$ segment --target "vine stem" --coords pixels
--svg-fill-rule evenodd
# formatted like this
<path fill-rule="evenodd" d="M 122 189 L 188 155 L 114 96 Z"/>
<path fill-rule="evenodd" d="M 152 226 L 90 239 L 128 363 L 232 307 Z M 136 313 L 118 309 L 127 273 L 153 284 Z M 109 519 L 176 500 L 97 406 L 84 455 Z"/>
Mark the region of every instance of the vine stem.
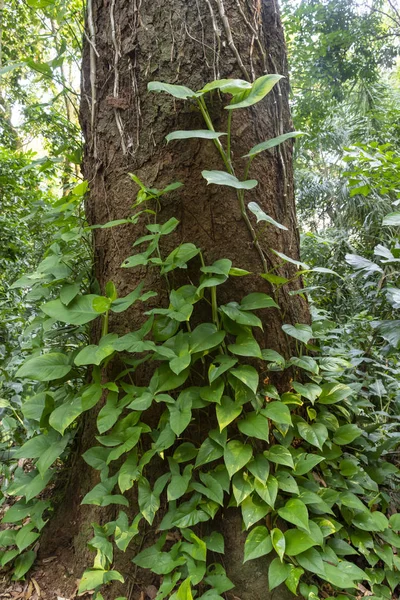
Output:
<path fill-rule="evenodd" d="M 201 96 L 197 101 L 201 112 L 208 129 L 211 131 L 216 132 L 214 127 L 206 105 L 204 100 Z M 228 171 L 232 174 L 233 170 L 230 163 L 230 160 L 225 152 L 221 143 L 218 138 L 213 140 L 215 145 L 217 148 L 226 167 Z"/>
<path fill-rule="evenodd" d="M 218 314 L 217 294 L 216 290 L 216 286 L 212 286 L 211 289 L 212 312 L 212 317 L 214 322 L 218 329 L 220 328 Z"/>
<path fill-rule="evenodd" d="M 262 249 L 258 241 L 256 233 L 248 217 L 244 201 L 244 190 L 237 190 L 237 196 L 242 217 L 250 233 L 252 239 L 253 245 L 256 249 L 260 258 L 264 272 L 268 274 L 268 266 Z M 215 139 L 214 142 L 230 175 L 234 175 L 234 170 L 232 165 L 231 148 L 231 133 L 232 111 L 229 111 L 228 120 L 228 127 L 227 151 L 226 154 L 219 139 Z M 201 96 L 197 101 L 201 112 L 208 129 L 211 131 L 215 131 L 213 124 L 204 100 Z M 252 160 L 252 158 L 250 158 L 246 166 L 245 173 L 245 181 L 247 178 Z"/>
<path fill-rule="evenodd" d="M 108 327 L 109 315 L 109 311 L 108 311 L 103 315 L 102 326 L 102 337 L 106 336 L 108 333 Z"/>
<path fill-rule="evenodd" d="M 268 274 L 268 266 L 263 252 L 257 237 L 256 233 L 249 219 L 246 209 L 244 201 L 244 190 L 238 190 L 237 195 L 239 201 L 242 218 L 243 218 L 252 238 L 253 244 L 257 251 L 260 257 L 264 272 Z"/>

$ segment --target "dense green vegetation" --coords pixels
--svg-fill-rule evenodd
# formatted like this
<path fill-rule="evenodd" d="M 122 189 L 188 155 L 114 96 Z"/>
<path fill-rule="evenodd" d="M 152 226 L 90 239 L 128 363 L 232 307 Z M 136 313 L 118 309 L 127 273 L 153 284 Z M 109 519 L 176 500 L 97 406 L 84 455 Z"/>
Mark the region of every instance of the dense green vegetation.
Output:
<path fill-rule="evenodd" d="M 269 580 L 271 590 L 284 582 L 290 591 L 310 600 L 331 597 L 341 600 L 367 594 L 377 599 L 397 598 L 400 579 L 399 493 L 400 345 L 400 239 L 400 79 L 399 64 L 400 14 L 394 3 L 375 0 L 369 4 L 346 0 L 282 2 L 291 70 L 293 116 L 296 130 L 308 134 L 297 138 L 295 158 L 299 223 L 302 237 L 302 262 L 278 254 L 282 265 L 295 263 L 312 311 L 312 324 L 283 325 L 297 351 L 289 360 L 272 350 L 260 349 L 253 332 L 262 324 L 254 311 L 276 306 L 280 290 L 289 281 L 266 268 L 261 276 L 274 285 L 274 297 L 254 292 L 235 305 L 218 305 L 217 286 L 245 273 L 222 257 L 212 265 L 204 264 L 194 284 L 170 291 L 170 307 L 153 309 L 141 329 L 120 337 L 108 332 L 108 317 L 154 295 L 140 287 L 121 299 L 110 282 L 103 297 L 92 278 L 91 232 L 85 222 L 83 201 L 88 185 L 80 176 L 81 142 L 78 120 L 77 85 L 84 9 L 78 3 L 59 0 L 13 0 L 1 11 L 0 174 L 0 292 L 1 296 L 0 353 L 1 420 L 0 461 L 2 524 L 0 532 L 0 566 L 16 580 L 26 577 L 36 557 L 35 544 L 52 510 L 51 494 L 44 493 L 67 458 L 80 415 L 94 407 L 105 390 L 109 394 L 97 420 L 99 444 L 86 452 L 85 461 L 100 472 L 101 481 L 83 500 L 97 506 L 120 505 L 116 520 L 93 528 L 94 566 L 86 570 L 80 584 L 80 592 L 96 589 L 124 576 L 113 568 L 114 545 L 123 551 L 137 534 L 142 520 L 152 523 L 165 487 L 169 506 L 160 528 L 165 533 L 156 545 L 137 554 L 134 563 L 165 576 L 157 598 L 191 599 L 200 580 L 207 586 L 196 598 L 215 600 L 232 587 L 221 563 L 206 564 L 207 553 L 223 553 L 223 540 L 218 532 L 201 540 L 191 528 L 217 515 L 232 482 L 233 504 L 240 506 L 245 528 L 249 530 L 245 551 L 245 561 L 270 554 Z M 238 176 L 230 151 L 219 141 L 203 98 L 214 88 L 233 96 L 233 107 L 245 108 L 268 94 L 279 78 L 258 80 L 257 90 L 245 82 L 212 82 L 197 101 L 206 125 L 201 137 L 214 140 L 222 159 L 202 174 L 209 184 L 235 187 L 241 207 L 248 191 L 257 184 L 249 170 Z M 164 276 L 202 254 L 190 241 L 162 258 L 158 241 L 179 225 L 176 219 L 158 224 L 154 205 L 164 193 L 173 193 L 178 183 L 159 191 L 136 179 L 140 189 L 129 222 L 154 214 L 146 237 L 136 242 L 141 252 L 127 259 L 124 268 L 153 264 Z M 152 490 L 143 469 L 156 456 L 170 448 L 212 396 L 216 396 L 217 427 L 199 448 L 184 441 L 169 459 L 170 471 L 160 477 Z M 140 389 L 122 380 L 144 357 L 124 359 L 125 371 L 113 381 L 103 383 L 100 370 L 117 352 L 142 352 L 160 364 L 148 387 Z M 269 372 L 278 373 L 290 368 L 294 379 L 291 390 L 282 394 L 253 368 L 252 359 L 263 359 Z M 282 228 L 254 203 L 247 208 L 258 219 L 254 228 L 247 217 L 255 243 L 263 226 Z M 185 382 L 196 363 L 204 365 L 205 386 L 184 388 L 176 399 L 170 395 Z M 152 430 L 139 419 L 153 401 L 166 404 L 157 429 Z M 131 524 L 123 508 L 128 503 L 123 494 L 138 480 L 139 513 Z M 149 89 L 184 99 L 192 97 L 190 89 L 153 83 Z M 88 344 L 88 324 L 101 316 L 103 334 L 97 344 Z M 211 304 L 211 321 L 196 326 L 191 319 L 203 302 Z M 133 449 L 144 435 L 151 434 L 152 448 L 141 456 Z M 249 150 L 249 168 L 260 152 L 283 142 L 279 139 Z M 221 458 L 219 465 L 192 481 L 192 470 Z M 179 527 L 183 537 L 164 549 L 167 531 Z M 252 438 L 272 444 L 265 453 L 253 453 Z M 235 423 L 244 438 L 227 440 L 228 425 Z M 170 139 L 194 137 L 194 132 L 181 132 Z M 190 489 L 192 500 L 175 505 Z M 109 465 L 124 455 L 117 472 Z M 225 336 L 235 336 L 235 343 L 225 343 Z"/>

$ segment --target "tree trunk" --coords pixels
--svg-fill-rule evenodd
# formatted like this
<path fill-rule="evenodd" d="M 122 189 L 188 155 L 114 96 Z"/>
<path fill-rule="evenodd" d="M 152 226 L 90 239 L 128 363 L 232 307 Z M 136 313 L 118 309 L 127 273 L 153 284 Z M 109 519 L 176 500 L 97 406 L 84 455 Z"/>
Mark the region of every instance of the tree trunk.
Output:
<path fill-rule="evenodd" d="M 153 80 L 184 85 L 196 91 L 215 78 L 239 78 L 251 81 L 267 72 L 287 75 L 285 43 L 276 0 L 88 0 L 86 36 L 83 61 L 81 118 L 86 144 L 84 174 L 90 187 L 86 214 L 91 225 L 129 217 L 138 188 L 128 175 L 133 172 L 149 187 L 161 188 L 174 181 L 181 181 L 185 186 L 164 198 L 157 218 L 163 223 L 173 216 L 181 222 L 162 250 L 168 251 L 183 242 L 192 242 L 201 248 L 207 265 L 221 258 L 229 258 L 235 266 L 255 274 L 250 277 L 237 277 L 218 288 L 218 303 L 238 301 L 248 293 L 256 291 L 271 293 L 270 285 L 256 274 L 263 273 L 263 266 L 242 216 L 234 190 L 206 184 L 201 175 L 202 169 L 224 169 L 219 155 L 212 141 L 199 140 L 165 143 L 165 135 L 176 129 L 205 129 L 201 116 L 192 105 L 163 94 L 148 94 L 147 83 Z M 258 180 L 258 186 L 247 194 L 247 198 L 257 202 L 266 213 L 287 227 L 287 232 L 270 226 L 259 236 L 269 270 L 283 262 L 269 250 L 274 249 L 298 260 L 299 240 L 294 204 L 291 141 L 255 160 L 251 176 Z M 120 296 L 127 294 L 141 281 L 158 295 L 151 306 L 167 306 L 168 291 L 157 271 L 145 268 L 121 269 L 121 263 L 132 253 L 132 244 L 142 232 L 140 225 L 95 230 L 95 275 L 102 290 L 108 281 L 114 281 Z M 240 157 L 256 144 L 292 129 L 288 101 L 289 82 L 285 77 L 262 102 L 245 110 L 233 111 L 233 154 L 240 168 L 245 165 Z M 106 510 L 79 506 L 79 502 L 96 479 L 79 457 L 72 467 L 69 488 L 56 518 L 59 524 L 72 523 L 68 530 L 50 528 L 52 538 L 58 544 L 62 533 L 65 546 L 73 545 L 79 569 L 90 563 L 83 545 L 91 522 L 102 518 Z M 237 510 L 228 509 L 222 519 L 226 548 L 224 562 L 228 574 L 237 586 L 233 594 L 243 600 L 273 597 L 267 593 L 267 562 L 261 559 L 242 565 L 244 535 Z M 264 310 L 264 330 L 259 344 L 290 357 L 290 348 L 282 327 L 282 313 L 286 323 L 308 322 L 308 308 L 299 295 L 290 296 L 288 286 L 284 286 L 277 298 L 283 313 L 275 309 Z M 123 333 L 136 329 L 144 317 L 135 309 L 115 316 L 110 325 L 112 331 Z M 207 100 L 217 131 L 226 131 L 226 118 L 218 94 Z M 95 426 L 93 416 L 83 424 L 80 451 L 92 445 Z M 197 262 L 193 270 L 179 272 L 172 283 L 182 285 L 199 276 Z M 139 598 L 145 583 L 158 583 L 145 575 L 138 577 L 136 572 L 132 597 Z M 272 379 L 281 391 L 289 388 L 288 375 L 279 373 Z M 289 263 L 276 271 L 291 280 L 296 268 Z M 128 577 L 132 564 L 127 561 L 122 569 Z M 276 596 L 290 595 L 286 588 L 278 589 Z M 141 377 L 144 385 L 150 374 L 143 370 Z M 291 289 L 300 285 L 297 278 Z"/>

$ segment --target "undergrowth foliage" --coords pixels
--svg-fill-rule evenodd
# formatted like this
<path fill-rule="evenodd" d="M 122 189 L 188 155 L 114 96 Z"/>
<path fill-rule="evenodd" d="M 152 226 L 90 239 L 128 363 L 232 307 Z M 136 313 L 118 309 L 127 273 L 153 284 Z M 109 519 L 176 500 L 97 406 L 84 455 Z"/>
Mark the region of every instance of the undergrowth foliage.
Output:
<path fill-rule="evenodd" d="M 55 243 L 49 248 L 48 267 L 19 282 L 35 290 L 39 286 L 55 289 L 36 321 L 47 335 L 15 374 L 33 390 L 23 406 L 24 416 L 35 421 L 37 433 L 13 454 L 15 458 L 33 459 L 35 466 L 29 473 L 18 467 L 7 495 L 22 496 L 6 513 L 2 523 L 15 525 L 0 532 L 1 566 L 16 557 L 15 578 L 23 577 L 35 559 L 35 543 L 46 520 L 49 503 L 40 496 L 56 471 L 57 458 L 63 455 L 76 430 L 76 419 L 106 398 L 97 415 L 97 444 L 82 456 L 99 474 L 99 483 L 82 499 L 84 504 L 122 507 L 116 519 L 102 526 L 95 524 L 90 546 L 96 553 L 93 567 L 84 572 L 78 591 L 96 590 L 96 600 L 102 599 L 100 587 L 114 580 L 123 581 L 123 574 L 113 569 L 114 545 L 122 551 L 143 537 L 143 525 L 153 524 L 162 502 L 168 506 L 157 526 L 158 538 L 154 545 L 139 549 L 132 562 L 163 577 L 156 598 L 217 600 L 234 586 L 216 556 L 224 553 L 224 538 L 212 522 L 228 505 L 240 511 L 247 537 L 244 550 L 244 562 L 269 555 L 268 575 L 270 591 L 284 583 L 292 593 L 314 600 L 322 593 L 342 600 L 355 596 L 360 585 L 371 591 L 371 598 L 390 598 L 400 580 L 400 561 L 393 549 L 400 547 L 400 517 L 392 513 L 390 489 L 385 481 L 398 481 L 399 471 L 387 458 L 399 442 L 391 427 L 370 425 L 373 406 L 363 393 L 363 382 L 352 377 L 351 362 L 319 351 L 331 334 L 332 323 L 320 317 L 312 324 L 282 324 L 283 329 L 296 346 L 297 354 L 288 360 L 272 349 L 260 348 L 254 333 L 265 325 L 256 313 L 260 309 L 278 309 L 279 289 L 289 283 L 277 270 L 267 271 L 258 233 L 265 226 L 285 229 L 253 202 L 245 204 L 245 194 L 258 184 L 249 177 L 252 161 L 261 153 L 301 133 L 292 132 L 253 147 L 247 154 L 248 162 L 242 179 L 236 175 L 230 150 L 230 117 L 227 132 L 215 132 L 204 96 L 215 89 L 233 96 L 226 108 L 229 112 L 250 106 L 265 97 L 281 76 L 265 75 L 252 84 L 239 80 L 215 80 L 196 93 L 186 87 L 153 82 L 148 89 L 197 103 L 208 129 L 192 131 L 175 131 L 167 136 L 167 141 L 200 138 L 214 141 L 226 170 L 202 171 L 207 183 L 235 188 L 243 217 L 265 269 L 259 275 L 271 283 L 275 296 L 255 292 L 224 305 L 218 302 L 218 287 L 232 278 L 251 275 L 224 257 L 207 266 L 198 247 L 185 242 L 163 257 L 159 242 L 180 224 L 176 218 L 160 224 L 156 211 L 164 193 L 173 193 L 182 184 L 174 183 L 162 190 L 147 187 L 135 175 L 131 175 L 140 188 L 131 218 L 96 226 L 106 228 L 146 219 L 147 234 L 133 242 L 140 250 L 125 260 L 121 268 L 151 265 L 165 278 L 175 269 L 184 269 L 195 256 L 202 261 L 197 280 L 170 291 L 168 308 L 146 309 L 146 301 L 156 294 L 141 285 L 121 299 L 111 281 L 102 296 L 87 287 L 87 278 L 76 282 L 70 269 L 64 270 L 65 256 L 71 256 L 68 244 L 87 237 L 87 228 L 73 227 L 61 235 L 65 245 Z M 108 330 L 108 313 L 121 313 L 137 302 L 142 302 L 145 319 L 140 328 L 120 336 Z M 289 368 L 294 376 L 290 390 L 281 394 L 254 366 L 256 358 L 265 370 L 282 372 Z M 205 408 L 213 427 L 198 445 L 192 442 L 191 426 Z M 144 361 L 158 364 L 147 386 L 135 386 L 134 371 Z M 102 369 L 118 354 L 125 368 L 113 381 L 103 382 Z M 85 326 L 101 316 L 102 334 L 98 344 L 86 345 Z M 139 513 L 131 520 L 128 516 L 132 508 L 125 493 L 136 487 Z M 80 199 L 86 188 L 82 183 L 62 205 L 64 212 Z M 275 251 L 283 266 L 287 261 L 298 265 L 298 276 L 311 270 L 307 265 Z M 158 403 L 161 415 L 155 428 L 147 424 L 147 414 Z M 149 473 L 162 460 L 163 473 L 153 484 Z M 198 323 L 205 304 L 209 307 L 209 321 Z M 206 536 L 200 533 L 200 523 L 208 523 Z M 331 270 L 316 267 L 313 272 L 331 274 Z M 254 229 L 248 213 L 253 213 L 258 221 Z M 88 366 L 93 379 L 85 384 Z"/>

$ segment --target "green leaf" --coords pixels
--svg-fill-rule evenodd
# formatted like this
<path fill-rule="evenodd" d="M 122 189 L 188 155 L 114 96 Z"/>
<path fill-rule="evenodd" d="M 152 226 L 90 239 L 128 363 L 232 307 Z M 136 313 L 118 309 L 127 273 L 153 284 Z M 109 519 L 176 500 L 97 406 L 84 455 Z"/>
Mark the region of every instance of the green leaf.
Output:
<path fill-rule="evenodd" d="M 185 86 L 168 84 L 168 83 L 153 81 L 154 82 L 149 82 L 147 87 L 149 92 L 165 92 L 179 99 L 183 99 L 184 100 L 190 98 L 195 97 L 196 93 L 189 88 Z"/>
<path fill-rule="evenodd" d="M 208 375 L 210 383 L 212 383 L 221 375 L 227 371 L 233 366 L 237 363 L 237 359 L 233 357 L 229 357 L 225 355 L 221 355 L 216 357 L 214 361 L 209 368 Z"/>
<path fill-rule="evenodd" d="M 275 476 L 278 482 L 279 489 L 294 495 L 299 495 L 299 489 L 295 479 L 288 472 L 284 470 L 279 470 L 275 472 Z"/>
<path fill-rule="evenodd" d="M 241 300 L 240 307 L 241 310 L 254 310 L 266 308 L 273 307 L 279 308 L 275 301 L 268 295 L 263 293 L 259 293 L 255 292 L 247 295 Z"/>
<path fill-rule="evenodd" d="M 251 530 L 246 539 L 244 550 L 244 562 L 255 559 L 270 553 L 272 550 L 272 543 L 268 529 L 264 526 L 260 525 Z"/>
<path fill-rule="evenodd" d="M 18 531 L 15 538 L 15 543 L 17 546 L 20 553 L 29 546 L 36 541 L 36 540 L 40 535 L 40 533 L 32 531 L 34 528 L 34 524 L 30 523 L 25 525 L 20 529 Z"/>
<path fill-rule="evenodd" d="M 75 357 L 74 361 L 77 366 L 81 366 L 93 364 L 96 365 L 100 365 L 103 360 L 114 353 L 115 349 L 113 343 L 118 337 L 114 334 L 109 334 L 101 338 L 99 346 L 95 345 L 89 345 L 83 348 Z"/>
<path fill-rule="evenodd" d="M 324 577 L 325 571 L 324 564 L 322 560 L 321 555 L 315 548 L 311 548 L 306 551 L 297 555 L 296 558 L 297 562 L 306 570 L 321 576 Z"/>
<path fill-rule="evenodd" d="M 309 270 L 309 265 L 307 265 L 307 264 L 292 258 L 283 253 L 278 251 L 271 248 L 271 251 L 285 262 L 288 262 L 302 268 L 302 269 Z"/>
<path fill-rule="evenodd" d="M 112 302 L 110 307 L 112 312 L 116 313 L 120 313 L 126 310 L 139 300 L 145 301 L 144 300 L 157 295 L 155 292 L 148 292 L 141 296 L 143 284 L 139 284 L 139 286 L 125 297 L 116 299 Z"/>
<path fill-rule="evenodd" d="M 247 365 L 240 365 L 239 367 L 230 370 L 230 374 L 238 379 L 256 395 L 259 381 L 259 377 L 258 373 L 254 367 Z"/>
<path fill-rule="evenodd" d="M 185 579 L 178 589 L 176 593 L 176 599 L 179 600 L 193 600 L 193 596 L 191 591 L 191 587 L 190 583 L 191 579 L 189 576 L 187 579 Z"/>
<path fill-rule="evenodd" d="M 191 420 L 192 414 L 192 406 L 190 400 L 189 402 L 187 396 L 183 391 L 178 397 L 174 404 L 168 405 L 168 407 L 170 414 L 170 426 L 173 432 L 178 436 L 186 429 L 189 424 Z"/>
<path fill-rule="evenodd" d="M 156 513 L 160 507 L 160 495 L 171 476 L 172 475 L 168 472 L 157 479 L 152 490 L 149 483 L 146 478 L 140 476 L 138 483 L 138 501 L 140 510 L 144 518 L 150 525 L 152 524 Z"/>
<path fill-rule="evenodd" d="M 284 142 L 289 139 L 295 138 L 304 135 L 306 133 L 298 131 L 299 132 L 290 132 L 268 140 L 259 144 L 255 146 L 245 155 L 242 157 L 244 158 L 248 157 L 253 158 L 261 152 L 272 148 Z M 283 229 L 287 229 L 286 227 Z"/>
<path fill-rule="evenodd" d="M 294 594 L 296 595 L 297 593 L 297 588 L 301 577 L 304 573 L 304 570 L 298 567 L 293 567 L 293 565 L 290 566 L 291 569 L 289 574 L 285 581 L 285 584 L 290 591 Z"/>
<path fill-rule="evenodd" d="M 257 186 L 258 182 L 255 180 L 239 181 L 235 176 L 228 173 L 224 171 L 220 171 L 216 170 L 212 171 L 202 170 L 202 176 L 206 179 L 208 184 L 213 184 L 226 186 L 235 188 L 236 189 L 241 189 L 248 190 L 253 188 Z"/>
<path fill-rule="evenodd" d="M 208 536 L 205 536 L 203 539 L 206 544 L 207 550 L 219 553 L 224 554 L 224 539 L 221 533 L 214 531 Z"/>
<path fill-rule="evenodd" d="M 185 468 L 182 475 L 178 472 L 172 474 L 171 480 L 168 486 L 167 491 L 167 495 L 168 503 L 178 499 L 183 496 L 186 492 L 190 481 L 193 468 L 193 464 L 188 464 Z M 169 456 L 169 461 L 171 460 Z"/>
<path fill-rule="evenodd" d="M 275 220 L 261 209 L 261 207 L 255 202 L 251 202 L 248 204 L 248 208 L 256 217 L 257 223 L 262 222 L 266 222 L 282 230 L 288 230 L 288 228 Z"/>
<path fill-rule="evenodd" d="M 203 465 L 218 459 L 223 456 L 224 452 L 223 448 L 218 444 L 211 439 L 207 438 L 202 444 L 199 449 L 195 465 L 196 469 L 199 466 Z"/>
<path fill-rule="evenodd" d="M 400 513 L 396 513 L 396 514 L 391 515 L 389 519 L 389 526 L 395 531 L 400 531 Z"/>
<path fill-rule="evenodd" d="M 245 92 L 246 98 L 240 102 L 234 103 L 224 107 L 229 110 L 240 108 L 245 108 L 254 105 L 260 101 L 271 91 L 274 86 L 283 76 L 276 74 L 269 74 L 260 77 L 253 82 L 251 89 L 248 93 Z"/>
<path fill-rule="evenodd" d="M 205 139 L 212 140 L 217 139 L 222 136 L 227 135 L 226 133 L 217 132 L 208 130 L 179 130 L 170 133 L 166 137 L 167 142 L 174 140 L 191 139 L 195 138 L 198 139 Z"/>
<path fill-rule="evenodd" d="M 382 224 L 384 226 L 400 226 L 400 212 L 395 212 L 387 214 L 383 219 Z"/>
<path fill-rule="evenodd" d="M 277 479 L 273 476 L 269 476 L 266 482 L 266 484 L 258 479 L 255 479 L 254 484 L 255 489 L 257 493 L 264 501 L 269 507 L 274 508 L 274 507 L 278 492 L 278 483 Z"/>
<path fill-rule="evenodd" d="M 211 323 L 204 323 L 197 326 L 190 335 L 189 339 L 190 353 L 204 352 L 221 344 L 225 336 L 225 331 L 218 331 L 215 325 Z"/>
<path fill-rule="evenodd" d="M 276 551 L 279 557 L 281 564 L 285 553 L 286 543 L 284 535 L 280 529 L 276 528 L 271 530 L 271 539 L 274 550 Z"/>
<path fill-rule="evenodd" d="M 268 478 L 270 470 L 270 466 L 268 461 L 263 454 L 258 454 L 248 463 L 247 467 L 251 474 L 262 483 L 266 482 Z"/>
<path fill-rule="evenodd" d="M 278 401 L 267 402 L 269 403 L 262 409 L 262 414 L 276 423 L 284 424 L 288 425 L 292 425 L 292 421 L 290 411 L 286 404 L 282 402 Z"/>
<path fill-rule="evenodd" d="M 278 512 L 279 516 L 285 520 L 296 525 L 302 529 L 309 531 L 308 516 L 308 511 L 306 506 L 301 500 L 297 499 L 290 499 L 285 505 L 285 506 L 279 509 Z"/>
<path fill-rule="evenodd" d="M 313 469 L 316 465 L 325 460 L 324 457 L 319 456 L 312 454 L 302 453 L 297 459 L 295 467 L 295 475 L 302 475 L 308 472 Z"/>
<path fill-rule="evenodd" d="M 33 564 L 36 558 L 36 552 L 32 550 L 21 554 L 16 558 L 14 566 L 14 570 L 12 579 L 17 580 L 22 579 L 29 570 Z"/>
<path fill-rule="evenodd" d="M 341 426 L 337 429 L 334 435 L 333 440 L 334 444 L 343 445 L 349 444 L 361 436 L 362 432 L 358 426 L 354 424 L 349 424 Z"/>
<path fill-rule="evenodd" d="M 60 299 L 53 300 L 42 305 L 41 308 L 45 314 L 57 320 L 68 324 L 77 325 L 85 324 L 93 320 L 99 316 L 99 313 L 93 307 L 93 301 L 96 299 L 102 297 L 95 295 L 84 295 L 82 296 L 77 296 L 67 307 L 62 303 Z"/>
<path fill-rule="evenodd" d="M 242 515 L 246 530 L 254 524 L 263 519 L 268 513 L 270 509 L 258 496 L 254 495 L 253 496 L 249 496 L 243 501 L 241 505 Z"/>
<path fill-rule="evenodd" d="M 49 421 L 51 427 L 63 435 L 65 430 L 83 411 L 81 402 L 80 398 L 76 398 L 72 400 L 65 402 L 58 407 L 51 413 Z"/>
<path fill-rule="evenodd" d="M 293 458 L 290 452 L 286 447 L 279 445 L 273 445 L 269 451 L 265 452 L 265 456 L 272 462 L 293 468 L 294 468 Z"/>
<path fill-rule="evenodd" d="M 375 511 L 371 513 L 365 511 L 354 515 L 352 522 L 356 527 L 364 531 L 381 532 L 385 531 L 388 526 L 388 521 L 386 517 L 379 511 Z"/>
<path fill-rule="evenodd" d="M 290 529 L 285 532 L 286 548 L 286 554 L 290 556 L 295 556 L 318 544 L 316 543 L 310 535 L 305 532 L 298 529 Z"/>
<path fill-rule="evenodd" d="M 27 64 L 24 62 L 19 62 L 17 63 L 13 63 L 3 66 L 0 70 L 0 77 L 1 77 L 5 74 L 15 69 L 25 66 Z M 37 0 L 35 1 L 39 1 L 41 0 Z M 48 0 L 43 0 L 46 1 Z"/>
<path fill-rule="evenodd" d="M 236 338 L 236 343 L 228 345 L 228 350 L 233 354 L 240 356 L 245 356 L 258 358 L 262 358 L 261 348 L 250 331 L 239 335 Z"/>
<path fill-rule="evenodd" d="M 290 574 L 290 566 L 286 563 L 282 563 L 277 557 L 271 563 L 269 567 L 268 574 L 269 590 L 271 591 L 283 583 Z"/>
<path fill-rule="evenodd" d="M 353 393 L 353 389 L 348 386 L 344 384 L 338 383 L 327 383 L 321 385 L 322 391 L 319 397 L 318 402 L 321 404 L 333 404 L 338 402 L 348 397 Z"/>
<path fill-rule="evenodd" d="M 220 430 L 221 431 L 225 428 L 241 414 L 242 410 L 242 405 L 233 401 L 227 396 L 223 396 L 220 404 L 216 406 L 216 414 Z"/>
<path fill-rule="evenodd" d="M 292 381 L 292 386 L 294 390 L 309 400 L 313 403 L 318 398 L 322 391 L 322 388 L 316 384 L 312 383 L 302 384 L 296 381 Z"/>
<path fill-rule="evenodd" d="M 221 80 L 215 80 L 207 84 L 198 92 L 203 94 L 213 90 L 218 89 L 222 92 L 233 95 L 234 96 L 242 93 L 247 90 L 251 90 L 252 84 L 244 80 L 238 79 L 223 79 Z"/>
<path fill-rule="evenodd" d="M 75 283 L 71 283 L 73 284 L 67 284 L 62 287 L 60 291 L 60 298 L 63 304 L 67 305 L 66 306 L 79 294 L 80 288 L 79 284 Z"/>
<path fill-rule="evenodd" d="M 70 360 L 67 354 L 56 353 L 48 353 L 35 357 L 28 360 L 20 367 L 16 373 L 16 377 L 32 379 L 38 381 L 51 381 L 65 377 L 71 370 Z"/>
<path fill-rule="evenodd" d="M 294 325 L 286 324 L 282 326 L 283 331 L 288 335 L 306 344 L 307 344 L 312 337 L 313 337 L 313 333 L 312 329 L 309 325 L 301 324 L 296 324 Z"/>
<path fill-rule="evenodd" d="M 224 461 L 228 472 L 230 477 L 231 477 L 248 463 L 251 458 L 253 453 L 250 445 L 244 444 L 237 440 L 233 440 L 228 442 L 224 450 Z"/>
<path fill-rule="evenodd" d="M 244 471 L 235 473 L 232 479 L 232 489 L 236 502 L 238 506 L 253 492 L 254 487 L 251 483 L 248 473 Z"/>
<path fill-rule="evenodd" d="M 266 417 L 259 413 L 254 412 L 246 413 L 246 417 L 238 422 L 238 427 L 240 432 L 247 436 L 263 440 L 269 443 L 269 430 L 268 421 Z"/>
<path fill-rule="evenodd" d="M 297 428 L 300 436 L 305 440 L 312 445 L 317 446 L 321 451 L 323 445 L 328 438 L 329 435 L 326 426 L 320 423 L 315 423 L 311 425 L 305 422 L 301 421 L 297 423 Z"/>
<path fill-rule="evenodd" d="M 230 319 L 239 325 L 243 325 L 253 327 L 260 327 L 262 330 L 262 323 L 260 319 L 250 311 L 242 311 L 237 303 L 232 302 L 226 305 L 220 306 L 219 310 Z M 240 330 L 243 332 L 243 329 Z"/>
<path fill-rule="evenodd" d="M 116 571 L 110 571 L 103 569 L 87 569 L 83 574 L 79 585 L 78 594 L 81 594 L 85 592 L 90 591 L 99 587 L 104 583 L 110 582 L 115 580 L 116 581 L 124 582 L 124 579 L 120 573 Z"/>
<path fill-rule="evenodd" d="M 65 436 L 58 439 L 54 439 L 51 435 L 47 436 L 52 438 L 51 444 L 49 438 L 49 444 L 48 448 L 41 453 L 36 465 L 41 476 L 44 477 L 45 473 L 49 468 L 55 461 L 64 451 L 70 439 L 68 435 Z"/>

